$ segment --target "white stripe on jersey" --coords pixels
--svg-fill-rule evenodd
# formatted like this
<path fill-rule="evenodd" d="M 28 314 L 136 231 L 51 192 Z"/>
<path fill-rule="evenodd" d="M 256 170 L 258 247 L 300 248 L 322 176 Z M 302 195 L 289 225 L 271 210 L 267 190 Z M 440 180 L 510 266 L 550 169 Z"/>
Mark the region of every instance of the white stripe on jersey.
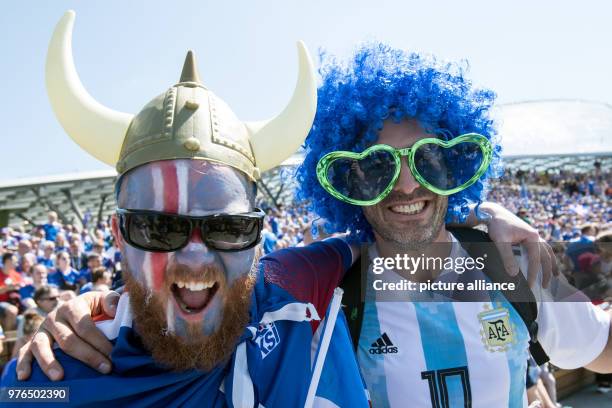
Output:
<path fill-rule="evenodd" d="M 485 305 L 491 310 L 499 307 L 489 302 L 453 302 L 452 307 L 438 307 L 436 302 L 420 303 L 420 308 L 429 310 L 428 316 L 440 313 L 440 319 L 451 319 L 448 325 L 442 325 L 442 331 L 430 339 L 423 339 L 415 305 L 409 302 L 380 301 L 367 304 L 359 342 L 358 359 L 375 407 L 429 407 L 433 406 L 429 381 L 423 378 L 423 373 L 428 371 L 423 342 L 429 342 L 428 348 L 435 350 L 440 347 L 441 340 L 456 335 L 460 344 L 462 338 L 465 350 L 457 350 L 457 354 L 465 353 L 467 360 L 472 408 L 482 408 L 508 406 L 510 400 L 526 405 L 526 397 L 523 380 L 522 389 L 513 391 L 516 395 L 510 396 L 511 377 L 508 358 L 527 360 L 528 339 L 526 329 L 520 317 L 511 315 L 511 322 L 514 326 L 517 341 L 512 347 L 513 353 L 487 350 L 482 337 L 482 325 L 477 315 L 485 310 Z M 397 349 L 397 353 L 371 354 L 369 350 L 384 333 Z M 385 271 L 385 283 L 404 279 L 392 271 Z M 453 248 L 453 255 L 467 256 L 460 246 L 457 251 Z M 459 384 L 459 376 L 455 375 L 448 383 Z M 440 350 L 440 356 L 452 350 Z M 451 311 L 450 316 L 443 311 Z M 370 257 L 378 256 L 371 252 Z M 377 321 L 365 321 L 369 318 Z M 382 358 L 382 364 L 376 362 Z M 524 376 L 524 371 L 518 375 Z M 449 369 L 456 367 L 443 367 Z"/>

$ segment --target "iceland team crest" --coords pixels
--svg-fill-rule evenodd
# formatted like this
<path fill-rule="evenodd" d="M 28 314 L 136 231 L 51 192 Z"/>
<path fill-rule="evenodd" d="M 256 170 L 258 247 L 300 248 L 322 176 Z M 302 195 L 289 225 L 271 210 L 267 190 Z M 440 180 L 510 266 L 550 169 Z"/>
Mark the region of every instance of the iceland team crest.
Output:
<path fill-rule="evenodd" d="M 514 328 L 510 321 L 510 317 L 508 309 L 500 306 L 494 309 L 489 309 L 488 304 L 484 307 L 489 310 L 479 313 L 478 317 L 482 327 L 481 333 L 482 339 L 486 349 L 491 352 L 500 351 L 507 351 L 511 344 L 515 342 L 514 335 Z"/>
<path fill-rule="evenodd" d="M 262 354 L 262 360 L 273 351 L 277 347 L 280 342 L 280 337 L 278 331 L 273 322 L 272 323 L 261 325 L 259 326 L 257 334 L 255 341 L 258 345 Z"/>

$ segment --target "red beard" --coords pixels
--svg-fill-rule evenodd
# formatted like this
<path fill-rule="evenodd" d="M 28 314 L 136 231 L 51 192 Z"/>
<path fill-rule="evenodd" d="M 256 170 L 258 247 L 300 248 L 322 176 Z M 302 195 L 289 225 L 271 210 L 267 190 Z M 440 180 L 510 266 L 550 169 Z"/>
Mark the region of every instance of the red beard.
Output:
<path fill-rule="evenodd" d="M 168 326 L 165 302 L 171 302 L 169 290 L 164 301 L 164 294 L 150 294 L 139 282 L 132 278 L 128 264 L 124 265 L 126 288 L 129 294 L 134 321 L 134 328 L 141 338 L 144 345 L 151 353 L 155 361 L 176 371 L 195 369 L 209 371 L 216 366 L 227 362 L 235 349 L 240 336 L 249 322 L 249 311 L 251 295 L 255 283 L 258 258 L 254 262 L 253 271 L 238 279 L 225 292 L 222 311 L 223 315 L 221 323 L 215 332 L 210 335 L 203 335 L 201 324 L 187 324 L 187 334 L 181 337 L 168 332 Z"/>

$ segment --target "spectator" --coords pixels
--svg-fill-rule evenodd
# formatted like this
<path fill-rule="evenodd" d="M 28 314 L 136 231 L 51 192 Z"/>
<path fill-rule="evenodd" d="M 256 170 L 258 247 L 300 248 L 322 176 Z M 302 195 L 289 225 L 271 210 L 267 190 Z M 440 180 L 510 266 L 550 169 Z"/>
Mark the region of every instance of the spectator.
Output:
<path fill-rule="evenodd" d="M 38 258 L 38 262 L 43 264 L 49 269 L 54 269 L 56 255 L 55 254 L 55 246 L 54 242 L 50 241 L 46 241 L 43 245 L 43 255 Z"/>
<path fill-rule="evenodd" d="M 73 235 L 72 239 L 70 243 L 70 250 L 69 248 L 70 260 L 71 266 L 78 271 L 80 271 L 86 267 L 87 263 L 87 255 L 83 252 L 80 239 L 78 235 Z"/>
<path fill-rule="evenodd" d="M 55 251 L 58 252 L 66 251 L 68 250 L 65 233 L 61 232 L 58 232 L 55 239 Z"/>
<path fill-rule="evenodd" d="M 70 257 L 68 253 L 64 251 L 57 254 L 56 265 L 55 272 L 49 274 L 48 279 L 49 283 L 54 285 L 63 290 L 77 290 L 79 285 L 79 278 L 80 274 L 70 266 Z"/>
<path fill-rule="evenodd" d="M 82 286 L 86 283 L 91 282 L 92 278 L 92 274 L 93 270 L 101 266 L 102 266 L 102 258 L 99 254 L 91 252 L 87 257 L 87 268 L 80 271 L 79 276 L 79 282 Z"/>
<path fill-rule="evenodd" d="M 57 235 L 61 229 L 61 225 L 57 221 L 58 217 L 56 211 L 50 211 L 48 214 L 48 223 L 44 224 L 42 228 L 45 232 L 45 236 L 46 240 L 51 241 L 55 241 Z"/>
<path fill-rule="evenodd" d="M 57 287 L 50 285 L 44 285 L 36 289 L 33 298 L 36 304 L 35 308 L 30 310 L 35 310 L 40 316 L 44 317 L 58 306 L 60 302 L 60 295 Z"/>
<path fill-rule="evenodd" d="M 31 268 L 33 266 L 36 264 L 36 256 L 30 252 L 23 255 L 19 260 L 19 264 L 16 270 L 21 274 L 22 278 L 29 277 Z"/>
<path fill-rule="evenodd" d="M 102 234 L 101 238 L 105 241 L 109 241 L 112 236 L 112 233 L 106 221 L 101 221 L 99 225 L 99 229 L 102 233 Z"/>
<path fill-rule="evenodd" d="M 21 261 L 21 258 L 25 255 L 32 252 L 32 245 L 30 240 L 28 239 L 23 239 L 19 241 L 18 246 L 18 260 Z"/>
<path fill-rule="evenodd" d="M 97 239 L 93 244 L 91 253 L 99 255 L 101 259 L 102 265 L 108 268 L 112 268 L 112 260 L 106 257 L 105 254 L 106 245 L 105 247 L 105 241 L 101 239 Z M 100 230 L 96 231 L 100 234 L 102 234 Z"/>
<path fill-rule="evenodd" d="M 93 241 L 90 234 L 89 233 L 85 228 L 81 233 L 81 240 L 83 244 L 83 249 L 86 253 L 92 251 Z"/>
<path fill-rule="evenodd" d="M 55 309 L 60 304 L 59 293 L 57 287 L 50 285 L 43 285 L 34 292 L 33 298 L 35 303 L 34 307 L 27 310 L 45 318 L 46 315 Z M 23 315 L 19 315 L 18 320 L 17 333 L 19 337 L 23 336 L 25 323 Z"/>
<path fill-rule="evenodd" d="M 16 358 L 18 354 L 19 350 L 25 343 L 31 339 L 38 329 L 44 320 L 45 319 L 34 310 L 27 310 L 23 315 L 23 320 L 21 333 L 18 337 L 14 345 L 11 358 Z M 1 353 L 1 347 L 0 350 Z"/>
<path fill-rule="evenodd" d="M 607 277 L 612 278 L 612 229 L 604 231 L 602 231 L 597 237 L 595 241 L 595 246 L 596 252 L 599 256 L 599 264 L 597 267 L 597 272 Z"/>
<path fill-rule="evenodd" d="M 85 293 L 91 291 L 106 291 L 110 290 L 112 279 L 112 275 L 110 271 L 103 267 L 96 267 L 92 272 L 92 282 L 89 282 L 82 287 L 79 294 Z"/>
<path fill-rule="evenodd" d="M 277 239 L 276 235 L 274 234 L 268 221 L 264 219 L 264 226 L 262 232 L 263 249 L 265 254 L 271 253 L 275 250 Z"/>
<path fill-rule="evenodd" d="M 30 240 L 32 247 L 31 253 L 32 253 L 37 259 L 40 254 L 41 256 L 41 240 L 40 238 L 36 236 L 32 236 Z"/>
<path fill-rule="evenodd" d="M 40 227 L 36 227 L 33 232 L 32 237 L 37 239 L 40 241 L 44 242 L 46 239 L 46 234 L 44 229 L 43 229 L 41 225 Z"/>
<path fill-rule="evenodd" d="M 110 270 L 113 271 L 115 270 L 115 266 L 121 262 L 121 254 L 119 249 L 114 239 L 111 238 L 109 241 L 110 246 L 104 253 L 102 257 L 108 260 L 104 265 Z"/>
<path fill-rule="evenodd" d="M 15 248 L 17 244 L 17 240 L 15 238 L 12 233 L 12 229 L 8 227 L 4 227 L 1 231 L 1 236 L 0 241 L 2 245 L 2 248 Z"/>
<path fill-rule="evenodd" d="M 18 314 L 18 308 L 16 305 L 19 301 L 19 295 L 18 291 L 21 285 L 22 281 L 21 277 L 16 270 L 16 257 L 12 252 L 8 252 L 2 255 L 2 268 L 0 271 L 0 325 L 7 330 L 13 330 L 16 326 L 16 318 Z"/>
<path fill-rule="evenodd" d="M 20 288 L 20 295 L 22 304 L 26 309 L 29 308 L 35 307 L 35 303 L 33 297 L 34 294 L 37 289 L 48 284 L 48 271 L 46 267 L 42 264 L 36 264 L 31 269 L 31 275 L 32 281 L 31 283 Z"/>
<path fill-rule="evenodd" d="M 572 262 L 575 273 L 576 272 L 580 271 L 579 259 L 580 255 L 588 252 L 595 253 L 595 247 L 594 243 L 597 232 L 596 228 L 592 224 L 588 224 L 580 229 L 581 234 L 579 238 L 569 244 L 565 252 Z"/>

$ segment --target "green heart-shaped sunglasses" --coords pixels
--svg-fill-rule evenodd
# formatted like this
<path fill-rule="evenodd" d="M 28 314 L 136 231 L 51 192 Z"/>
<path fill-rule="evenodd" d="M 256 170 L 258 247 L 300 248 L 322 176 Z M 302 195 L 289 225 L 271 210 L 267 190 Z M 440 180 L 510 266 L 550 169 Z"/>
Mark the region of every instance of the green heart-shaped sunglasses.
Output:
<path fill-rule="evenodd" d="M 344 151 L 336 151 L 328 153 L 319 160 L 316 170 L 318 180 L 324 189 L 334 197 L 340 200 L 354 205 L 367 206 L 379 203 L 390 193 L 399 177 L 401 168 L 401 157 L 406 156 L 409 169 L 417 182 L 429 190 L 440 195 L 449 195 L 462 191 L 476 182 L 486 171 L 492 159 L 493 149 L 491 143 L 484 135 L 469 133 L 457 137 L 449 141 L 433 138 L 420 139 L 410 147 L 399 149 L 383 144 L 374 145 L 359 153 Z"/>

